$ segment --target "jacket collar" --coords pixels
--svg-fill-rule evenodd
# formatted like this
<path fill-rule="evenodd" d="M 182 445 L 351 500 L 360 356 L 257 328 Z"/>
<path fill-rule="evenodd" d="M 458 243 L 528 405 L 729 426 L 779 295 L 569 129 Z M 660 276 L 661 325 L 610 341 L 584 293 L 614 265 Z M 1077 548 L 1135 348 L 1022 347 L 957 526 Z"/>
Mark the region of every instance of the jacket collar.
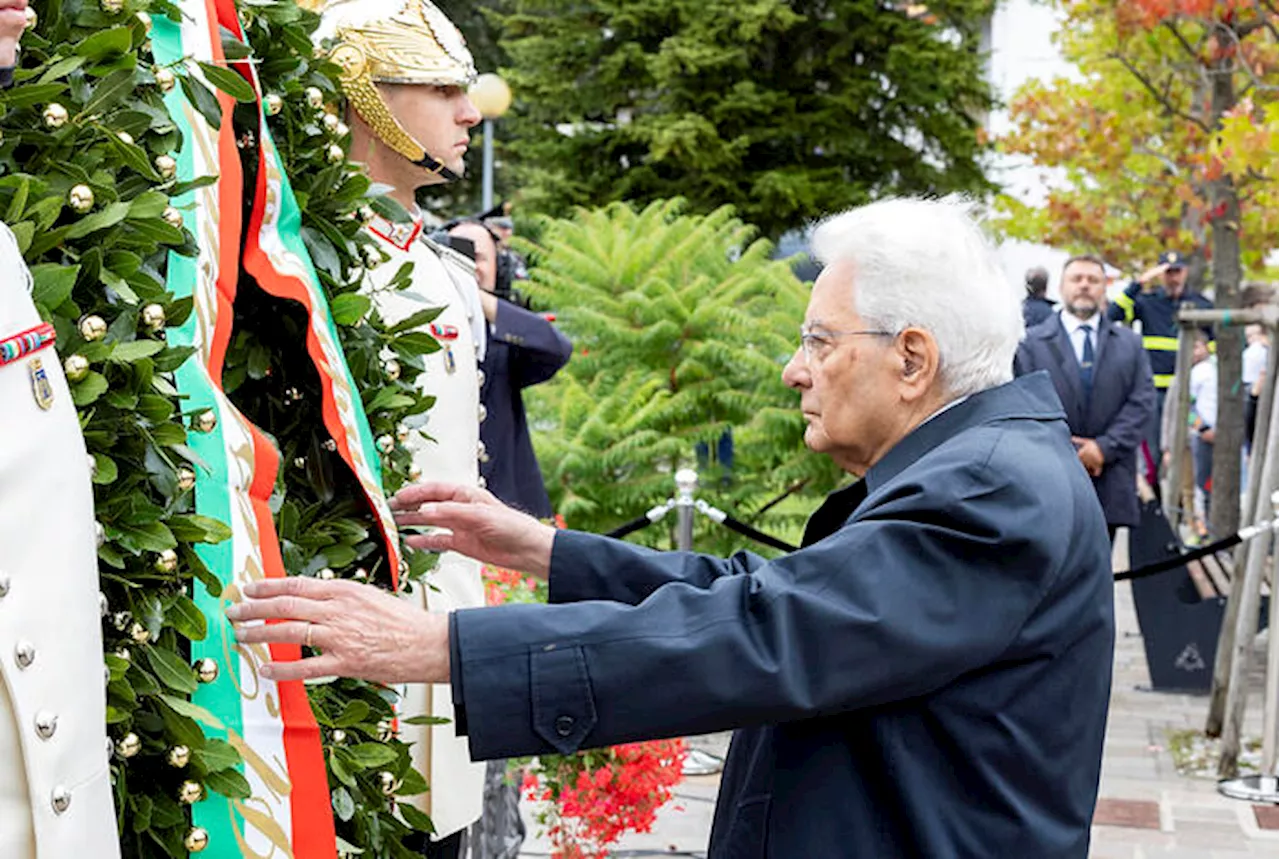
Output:
<path fill-rule="evenodd" d="M 408 251 L 423 229 L 423 220 L 421 215 L 415 215 L 411 221 L 401 223 L 393 222 L 381 216 L 376 216 L 368 225 L 369 232 L 384 243 L 403 251 Z"/>
<path fill-rule="evenodd" d="M 1026 418 L 1036 420 L 1065 420 L 1065 415 L 1051 380 L 1046 373 L 1034 373 L 971 395 L 964 402 L 937 415 L 914 429 L 867 472 L 864 482 L 869 492 L 874 492 L 897 476 L 910 465 L 959 433 L 976 426 L 1012 418 Z"/>

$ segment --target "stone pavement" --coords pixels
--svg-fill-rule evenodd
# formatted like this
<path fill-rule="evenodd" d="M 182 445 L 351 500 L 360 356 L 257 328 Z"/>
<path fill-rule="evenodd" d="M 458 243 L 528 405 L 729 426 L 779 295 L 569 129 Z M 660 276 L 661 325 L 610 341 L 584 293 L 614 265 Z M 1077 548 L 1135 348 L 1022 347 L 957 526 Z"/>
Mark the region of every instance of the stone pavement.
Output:
<path fill-rule="evenodd" d="M 1090 859 L 1243 859 L 1280 856 L 1276 806 L 1260 806 L 1219 796 L 1214 779 L 1179 775 L 1168 747 L 1168 731 L 1202 729 L 1207 710 L 1207 697 L 1141 691 L 1150 682 L 1129 583 L 1116 586 L 1117 642 L 1115 668 L 1098 806 L 1093 827 Z M 718 778 L 712 776 L 687 778 L 677 790 L 677 800 L 661 812 L 653 833 L 630 836 L 617 846 L 616 857 L 636 857 L 670 855 L 705 856 Z M 1245 737 L 1259 737 L 1261 729 L 1261 683 L 1256 684 L 1246 716 Z M 547 841 L 533 837 L 537 825 L 530 823 L 530 835 L 521 856 L 550 856 Z M 723 749 L 728 735 L 716 735 L 692 741 L 709 750 Z M 1265 649 L 1254 653 L 1265 660 Z"/>

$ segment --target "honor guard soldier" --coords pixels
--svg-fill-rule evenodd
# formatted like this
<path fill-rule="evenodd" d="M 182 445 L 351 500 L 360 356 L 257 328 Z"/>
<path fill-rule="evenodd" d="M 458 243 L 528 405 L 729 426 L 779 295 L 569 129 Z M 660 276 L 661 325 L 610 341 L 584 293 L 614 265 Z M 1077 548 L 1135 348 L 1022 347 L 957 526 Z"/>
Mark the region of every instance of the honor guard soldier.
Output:
<path fill-rule="evenodd" d="M 12 232 L 0 223 L 0 857 L 7 859 L 117 859 L 119 852 L 110 778 L 93 500 L 88 460 L 75 409 L 54 347 L 54 328 L 41 320 L 30 297 L 32 282 Z M 18 38 L 25 25 L 26 0 L 0 0 L 0 87 L 11 84 Z"/>
<path fill-rule="evenodd" d="M 364 286 L 385 319 L 393 324 L 427 308 L 444 308 L 426 327 L 443 348 L 424 358 L 427 371 L 418 377 L 421 386 L 437 403 L 424 424 L 408 428 L 414 472 L 428 478 L 479 486 L 479 423 L 483 420 L 478 365 L 484 354 L 486 332 L 473 263 L 462 254 L 425 236 L 414 194 L 419 187 L 454 181 L 462 175 L 469 130 L 482 119 L 465 92 L 475 77 L 474 63 L 460 32 L 436 6 L 426 0 L 341 0 L 324 5 L 316 39 L 342 69 L 354 158 L 363 162 L 372 181 L 392 187 L 391 195 L 413 214 L 411 223 L 397 223 L 374 217 L 368 228 L 385 260 L 371 269 Z M 431 789 L 413 800 L 433 819 L 436 831 L 426 847 L 427 856 L 457 856 L 466 827 L 480 818 L 485 766 L 471 761 L 465 738 L 459 738 L 454 724 L 423 727 L 405 725 L 403 735 Z M 431 588 L 414 589 L 409 598 L 438 612 L 485 604 L 478 562 L 446 552 L 428 579 Z M 406 690 L 401 710 L 404 716 L 425 714 L 454 719 L 449 686 L 413 685 Z M 412 286 L 402 292 L 385 289 L 405 262 L 413 263 Z M 388 374 L 397 370 L 388 360 Z"/>

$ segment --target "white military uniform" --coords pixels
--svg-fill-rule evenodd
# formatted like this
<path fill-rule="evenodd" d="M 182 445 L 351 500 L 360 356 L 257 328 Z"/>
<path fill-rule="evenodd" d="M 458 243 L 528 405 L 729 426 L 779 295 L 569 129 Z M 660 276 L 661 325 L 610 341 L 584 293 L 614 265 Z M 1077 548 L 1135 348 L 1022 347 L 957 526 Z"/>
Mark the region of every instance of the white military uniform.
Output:
<path fill-rule="evenodd" d="M 115 859 L 119 853 L 109 773 L 109 749 L 105 726 L 105 685 L 92 491 L 85 446 L 57 353 L 51 343 L 22 354 L 0 352 L 0 558 L 0 857 L 7 859 Z M 0 224 L 0 343 L 37 327 L 42 322 L 29 296 L 31 281 L 11 232 Z"/>
<path fill-rule="evenodd" d="M 385 320 L 392 324 L 426 308 L 445 308 L 429 327 L 444 348 L 424 358 L 426 371 L 417 378 L 419 388 L 437 401 L 406 442 L 413 455 L 413 469 L 425 479 L 479 486 L 479 421 L 483 420 L 478 363 L 485 347 L 486 325 L 480 304 L 474 264 L 460 253 L 424 238 L 421 222 L 399 225 L 378 219 L 368 227 L 389 259 L 368 273 L 365 286 Z M 402 725 L 402 739 L 413 744 L 411 754 L 416 768 L 426 776 L 431 790 L 412 799 L 431 818 L 441 839 L 474 823 L 481 817 L 485 764 L 472 762 L 466 738 L 456 736 L 450 686 L 415 684 L 406 688 L 401 716 L 428 714 L 449 719 L 451 723 L 429 727 Z M 443 553 L 437 567 L 427 578 L 428 588 L 415 588 L 408 598 L 437 613 L 486 604 L 479 563 L 456 553 Z M 414 264 L 411 288 L 398 292 L 382 289 L 406 261 Z"/>

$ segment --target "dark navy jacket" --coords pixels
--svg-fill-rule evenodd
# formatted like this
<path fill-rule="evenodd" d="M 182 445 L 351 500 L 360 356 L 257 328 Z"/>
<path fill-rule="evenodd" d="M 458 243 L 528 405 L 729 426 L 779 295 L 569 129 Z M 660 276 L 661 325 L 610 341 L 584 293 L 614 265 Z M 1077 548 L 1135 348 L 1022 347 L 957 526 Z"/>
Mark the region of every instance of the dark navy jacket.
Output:
<path fill-rule="evenodd" d="M 573 345 L 545 317 L 499 299 L 495 321 L 491 326 L 486 355 L 479 367 L 485 375 L 480 397 L 487 414 L 480 426 L 480 437 L 486 452 L 481 458 L 481 473 L 489 490 L 502 501 L 540 518 L 549 518 L 553 512 L 532 445 L 522 394 L 522 389 L 549 380 L 569 359 Z"/>
<path fill-rule="evenodd" d="M 725 560 L 688 553 L 659 553 L 600 537 L 561 531 L 555 537 L 550 578 L 552 606 L 520 605 L 457 611 L 451 617 L 452 679 L 459 724 L 476 759 L 513 757 L 738 727 L 722 781 L 709 852 L 711 859 L 849 857 L 1085 859 L 1097 788 L 1112 665 L 1112 588 L 1107 534 L 1093 490 L 1076 458 L 1056 395 L 1046 375 L 1038 374 L 977 394 L 936 416 L 898 443 L 858 484 L 833 494 L 810 520 L 802 549 L 770 562 L 745 552 Z"/>
<path fill-rule="evenodd" d="M 1096 440 L 1106 461 L 1101 475 L 1092 480 L 1109 526 L 1133 526 L 1139 523 L 1139 504 L 1136 489 L 1136 450 L 1156 410 L 1156 396 L 1148 357 L 1137 334 L 1119 324 L 1102 321 L 1096 339 L 1092 393 L 1086 402 L 1079 374 L 1079 363 L 1058 313 L 1028 331 L 1015 360 L 1015 372 L 1020 375 L 1039 370 L 1047 370 L 1066 412 L 1068 425 L 1073 435 Z"/>
<path fill-rule="evenodd" d="M 1201 294 L 1185 289 L 1175 302 L 1162 287 L 1146 293 L 1139 282 L 1133 280 L 1108 308 L 1108 318 L 1130 325 L 1136 319 L 1142 323 L 1142 342 L 1147 352 L 1157 388 L 1164 389 L 1169 387 L 1176 369 L 1177 340 L 1179 331 L 1177 320 L 1178 309 L 1184 304 L 1200 309 L 1213 309 L 1213 303 Z M 1212 325 L 1204 328 L 1209 339 L 1213 339 Z"/>

